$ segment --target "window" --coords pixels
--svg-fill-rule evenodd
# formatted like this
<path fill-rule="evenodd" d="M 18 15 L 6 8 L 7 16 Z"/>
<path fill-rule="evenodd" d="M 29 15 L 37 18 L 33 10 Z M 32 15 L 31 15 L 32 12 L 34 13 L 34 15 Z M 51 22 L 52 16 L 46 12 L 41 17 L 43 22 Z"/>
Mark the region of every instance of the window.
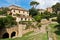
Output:
<path fill-rule="evenodd" d="M 20 11 L 19 12 L 20 14 Z"/>
<path fill-rule="evenodd" d="M 25 16 L 24 14 L 23 16 Z"/>
<path fill-rule="evenodd" d="M 15 10 L 14 11 L 15 13 Z"/>
<path fill-rule="evenodd" d="M 8 14 L 11 15 L 12 15 L 12 13 Z"/>
<path fill-rule="evenodd" d="M 3 37 L 1 38 L 9 38 L 9 34 L 7 33 L 3 34 Z"/>
<path fill-rule="evenodd" d="M 26 21 L 26 18 L 25 19 Z"/>
<path fill-rule="evenodd" d="M 16 32 L 12 32 L 11 34 L 11 38 L 15 36 L 16 36 Z"/>
<path fill-rule="evenodd" d="M 25 13 L 25 11 L 22 12 Z"/>
<path fill-rule="evenodd" d="M 21 18 L 21 22 L 23 19 L 24 18 Z"/>

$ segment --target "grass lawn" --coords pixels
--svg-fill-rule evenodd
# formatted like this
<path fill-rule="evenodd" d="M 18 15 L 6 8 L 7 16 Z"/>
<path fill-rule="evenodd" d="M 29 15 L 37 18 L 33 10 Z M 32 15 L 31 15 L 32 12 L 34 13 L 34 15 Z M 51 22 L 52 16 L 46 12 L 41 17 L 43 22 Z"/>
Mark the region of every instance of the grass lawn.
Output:
<path fill-rule="evenodd" d="M 57 40 L 60 40 L 60 35 L 57 35 Z"/>
<path fill-rule="evenodd" d="M 38 33 L 39 34 L 28 36 L 31 34 L 33 34 L 33 32 L 30 32 L 24 35 L 24 36 L 20 38 L 8 39 L 0 39 L 1 40 L 47 40 L 47 35 L 46 34 Z"/>
<path fill-rule="evenodd" d="M 52 32 L 56 31 L 56 27 L 55 29 L 54 27 L 59 24 L 54 23 L 56 24 L 50 24 L 51 30 Z M 57 40 L 60 40 L 60 35 L 56 35 Z M 58 32 L 60 32 L 59 30 Z"/>

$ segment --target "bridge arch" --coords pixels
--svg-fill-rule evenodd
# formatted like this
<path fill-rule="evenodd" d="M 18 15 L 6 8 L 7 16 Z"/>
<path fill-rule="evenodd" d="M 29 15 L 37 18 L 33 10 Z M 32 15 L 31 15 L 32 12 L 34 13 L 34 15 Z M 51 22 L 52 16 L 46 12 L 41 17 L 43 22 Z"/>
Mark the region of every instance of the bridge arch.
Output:
<path fill-rule="evenodd" d="M 2 38 L 9 38 L 9 34 L 7 32 L 3 34 Z"/>
<path fill-rule="evenodd" d="M 16 32 L 15 31 L 11 33 L 11 38 L 16 36 Z"/>

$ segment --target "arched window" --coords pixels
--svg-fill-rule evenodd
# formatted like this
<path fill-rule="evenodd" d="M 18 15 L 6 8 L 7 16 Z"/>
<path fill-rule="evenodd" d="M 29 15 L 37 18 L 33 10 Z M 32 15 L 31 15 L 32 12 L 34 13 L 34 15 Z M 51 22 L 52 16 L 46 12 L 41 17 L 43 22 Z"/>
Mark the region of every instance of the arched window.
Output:
<path fill-rule="evenodd" d="M 11 15 L 12 15 L 12 13 L 8 14 Z"/>
<path fill-rule="evenodd" d="M 15 36 L 16 36 L 16 32 L 12 32 L 11 34 L 11 38 Z"/>
<path fill-rule="evenodd" d="M 3 38 L 9 38 L 9 34 L 8 33 L 4 33 L 2 37 Z"/>
<path fill-rule="evenodd" d="M 25 22 L 26 20 L 28 18 L 25 18 Z"/>
<path fill-rule="evenodd" d="M 24 18 L 21 18 L 21 22 L 23 19 Z"/>

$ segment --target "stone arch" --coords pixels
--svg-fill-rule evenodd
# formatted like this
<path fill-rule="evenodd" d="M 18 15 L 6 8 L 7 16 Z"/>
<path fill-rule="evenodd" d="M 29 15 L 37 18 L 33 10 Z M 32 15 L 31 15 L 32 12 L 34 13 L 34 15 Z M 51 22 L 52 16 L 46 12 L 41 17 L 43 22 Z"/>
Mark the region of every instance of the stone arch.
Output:
<path fill-rule="evenodd" d="M 15 36 L 16 36 L 16 32 L 12 32 L 11 34 L 11 38 Z"/>
<path fill-rule="evenodd" d="M 2 37 L 3 38 L 9 38 L 9 34 L 8 33 L 4 33 Z"/>

